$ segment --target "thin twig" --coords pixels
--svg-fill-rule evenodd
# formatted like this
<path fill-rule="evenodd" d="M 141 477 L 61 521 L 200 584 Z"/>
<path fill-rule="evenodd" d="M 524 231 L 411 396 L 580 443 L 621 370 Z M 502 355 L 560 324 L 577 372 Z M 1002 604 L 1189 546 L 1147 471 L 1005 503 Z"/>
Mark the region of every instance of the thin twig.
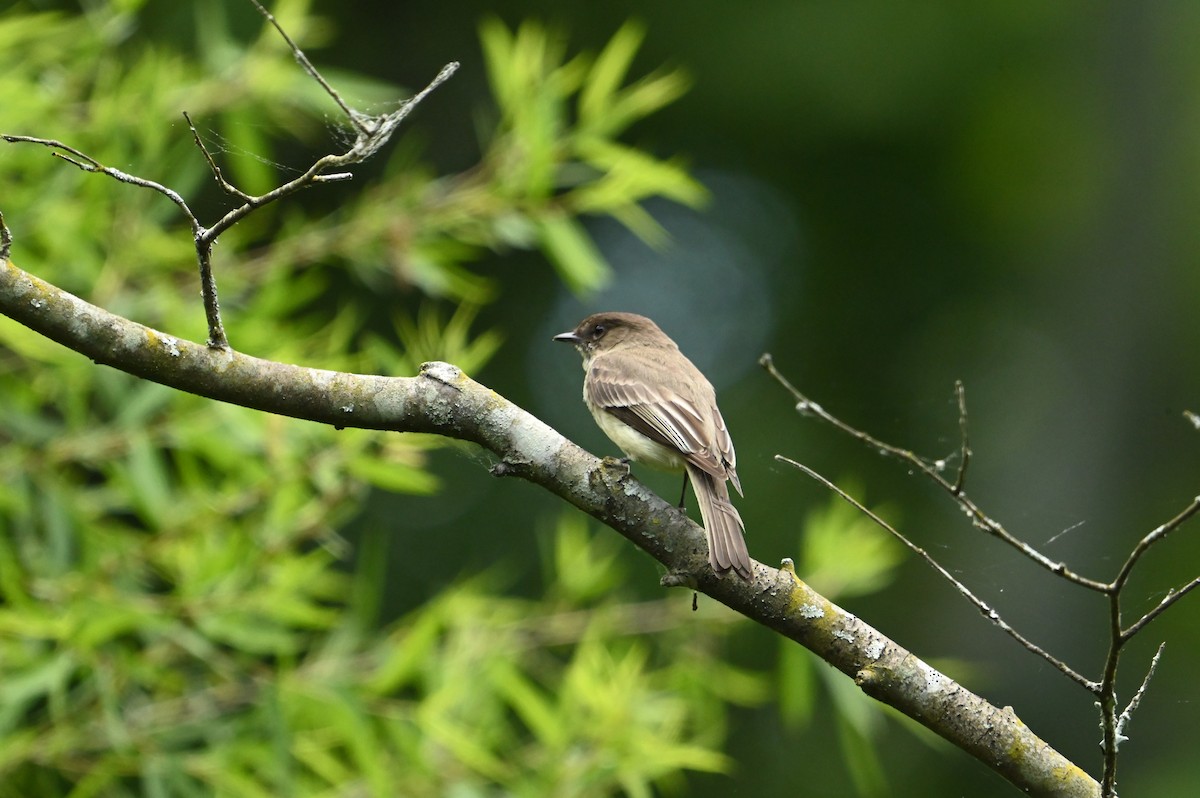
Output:
<path fill-rule="evenodd" d="M 112 167 L 104 166 L 101 162 L 77 149 L 57 140 L 21 135 L 12 135 L 4 134 L 3 139 L 10 143 L 34 143 L 50 148 L 53 155 L 69 163 L 86 172 L 101 173 L 124 183 L 150 189 L 161 193 L 181 209 L 191 223 L 194 229 L 202 229 L 197 218 L 185 201 L 177 192 L 155 181 L 135 176 Z"/>
<path fill-rule="evenodd" d="M 114 168 L 105 166 L 95 158 L 71 146 L 56 140 L 20 135 L 3 135 L 4 140 L 14 144 L 20 142 L 37 144 L 51 148 L 52 154 L 86 172 L 105 174 L 121 182 L 154 190 L 164 195 L 182 210 L 192 226 L 194 243 L 196 248 L 200 275 L 202 300 L 209 332 L 208 346 L 219 349 L 228 349 L 228 343 L 220 317 L 215 281 L 211 267 L 211 241 L 206 241 L 206 230 L 180 194 L 160 183 L 133 175 Z"/>
<path fill-rule="evenodd" d="M 1098 705 L 1101 716 L 1101 748 L 1103 756 L 1103 771 L 1100 784 L 1102 798 L 1116 798 L 1116 788 L 1119 746 L 1128 739 L 1126 732 L 1133 714 L 1137 709 L 1157 668 L 1165 647 L 1165 642 L 1161 642 L 1140 685 L 1123 711 L 1117 714 L 1116 680 L 1117 664 L 1122 648 L 1129 638 L 1111 630 L 1110 650 L 1106 663 Z M 1119 595 L 1115 593 L 1110 597 L 1114 627 L 1119 625 Z"/>
<path fill-rule="evenodd" d="M 1125 732 L 1133 714 L 1137 709 L 1151 679 L 1154 675 L 1165 647 L 1165 642 L 1161 642 L 1153 657 L 1143 681 L 1125 709 L 1119 717 L 1116 731 L 1118 744 L 1127 739 Z"/>
<path fill-rule="evenodd" d="M 959 412 L 960 444 L 960 463 L 955 481 L 950 492 L 955 496 L 960 496 L 963 490 L 968 467 L 970 462 L 971 452 L 968 433 L 968 418 L 964 383 L 958 379 L 955 383 L 955 390 Z"/>
<path fill-rule="evenodd" d="M 1200 510 L 1200 496 L 1195 496 L 1187 507 L 1170 520 L 1156 528 L 1142 538 L 1132 551 L 1108 589 L 1114 591 L 1119 591 L 1127 581 L 1133 568 L 1142 556 L 1155 544 L 1166 538 L 1173 531 L 1178 528 Z"/>
<path fill-rule="evenodd" d="M 320 73 L 273 15 L 257 0 L 250 0 L 260 13 L 276 30 L 292 51 L 294 57 L 301 66 L 325 91 L 338 105 L 355 126 L 361 136 L 369 136 L 373 132 L 364 125 L 370 118 L 360 114 L 347 104 L 333 87 Z"/>
<path fill-rule="evenodd" d="M 1117 710 L 1116 681 L 1120 657 L 1125 645 L 1151 622 L 1188 593 L 1200 585 L 1200 576 L 1177 590 L 1170 591 L 1160 603 L 1127 628 L 1123 628 L 1121 605 L 1122 594 L 1134 567 L 1149 548 L 1164 539 L 1200 510 L 1200 497 L 1195 497 L 1190 504 L 1173 518 L 1153 530 L 1140 540 L 1128 557 L 1115 578 L 1106 588 L 1109 610 L 1109 648 L 1104 662 L 1099 701 L 1101 716 L 1103 767 L 1101 782 L 1101 794 L 1106 798 L 1116 795 L 1117 749 L 1124 738 L 1122 730 L 1145 689 L 1158 661 L 1157 653 L 1150 670 L 1130 705 L 1118 717 Z"/>
<path fill-rule="evenodd" d="M 1103 755 L 1103 772 L 1101 780 L 1101 795 L 1105 798 L 1115 795 L 1118 741 L 1116 681 L 1119 662 L 1123 647 L 1127 640 L 1121 635 L 1120 589 L 1108 593 L 1109 617 L 1109 645 L 1104 664 L 1098 705 L 1100 712 L 1100 724 L 1102 733 L 1101 748 Z"/>
<path fill-rule="evenodd" d="M 352 108 L 323 77 L 269 11 L 257 0 L 249 0 L 279 33 L 291 49 L 295 58 L 305 70 L 326 92 L 345 114 L 356 130 L 355 140 L 345 152 L 340 154 L 327 154 L 316 161 L 300 176 L 262 195 L 251 196 L 230 185 L 226 190 L 235 193 L 244 199 L 244 204 L 228 212 L 205 232 L 206 242 L 215 241 L 218 236 L 257 208 L 288 196 L 313 184 L 349 180 L 353 174 L 346 172 L 329 173 L 330 169 L 339 169 L 368 160 L 386 144 L 399 126 L 418 104 L 452 76 L 459 67 L 459 62 L 451 62 L 444 66 L 428 85 L 412 97 L 400 103 L 399 107 L 390 113 L 376 116 L 364 114 Z M 227 185 L 193 128 L 193 135 L 223 186 Z"/>
<path fill-rule="evenodd" d="M 221 169 L 202 140 L 196 127 L 187 111 L 183 111 L 182 113 L 192 134 L 194 142 L 201 152 L 216 180 L 223 190 L 245 201 L 252 201 L 252 196 L 234 186 L 225 179 Z"/>
<path fill-rule="evenodd" d="M 1121 632 L 1125 639 L 1131 638 L 1142 630 L 1147 625 L 1167 609 L 1193 590 L 1200 586 L 1200 576 L 1178 589 L 1171 589 L 1158 605 L 1146 613 L 1137 621 Z"/>
<path fill-rule="evenodd" d="M 776 368 L 770 354 L 764 354 L 759 362 L 796 400 L 797 412 L 814 416 L 881 453 L 895 457 L 907 463 L 923 473 L 949 494 L 968 516 L 976 527 L 1008 544 L 1045 569 L 1073 583 L 1098 592 L 1107 592 L 1107 583 L 1085 577 L 1069 569 L 1064 563 L 1054 561 L 1015 536 L 979 508 L 956 483 L 951 483 L 943 477 L 938 466 L 910 451 L 884 442 L 842 421 L 828 412 L 793 386 Z"/>
<path fill-rule="evenodd" d="M 346 180 L 352 177 L 351 173 L 341 172 L 327 175 L 326 170 L 336 168 L 340 169 L 366 160 L 376 153 L 390 138 L 404 118 L 408 116 L 418 103 L 455 73 L 459 65 L 456 61 L 452 62 L 443 68 L 427 86 L 390 114 L 373 118 L 372 132 L 360 135 L 345 153 L 326 155 L 317 160 L 300 176 L 262 195 L 248 197 L 242 205 L 229 211 L 206 231 L 203 237 L 206 242 L 212 242 L 222 233 L 259 207 L 278 200 L 318 183 Z"/>
<path fill-rule="evenodd" d="M 1124 738 L 1123 730 L 1142 695 L 1156 666 L 1162 651 L 1161 645 L 1141 686 L 1125 710 L 1118 717 L 1116 702 L 1116 683 L 1119 660 L 1125 644 L 1177 601 L 1200 585 L 1200 576 L 1177 590 L 1169 591 L 1162 601 L 1127 628 L 1122 628 L 1121 598 L 1132 570 L 1148 549 L 1165 538 L 1200 510 L 1200 497 L 1196 497 L 1187 507 L 1173 518 L 1153 530 L 1139 541 L 1108 588 L 1110 646 L 1104 664 L 1099 705 L 1101 713 L 1102 745 L 1104 762 L 1101 783 L 1102 796 L 1116 796 L 1117 749 Z"/>
<path fill-rule="evenodd" d="M 211 279 L 211 268 L 205 269 L 211 260 L 211 249 L 219 236 L 258 208 L 314 185 L 351 179 L 353 174 L 344 171 L 330 172 L 367 160 L 388 142 L 400 124 L 424 98 L 453 75 L 459 65 L 456 61 L 446 65 L 424 89 L 402 103 L 397 110 L 385 115 L 371 116 L 354 110 L 320 73 L 274 17 L 258 0 L 249 0 L 288 44 L 299 64 L 325 91 L 344 113 L 356 130 L 355 142 L 343 154 L 328 154 L 315 161 L 302 175 L 264 194 L 256 196 L 247 194 L 226 181 L 188 118 L 195 140 L 223 188 L 243 200 L 243 204 L 229 211 L 211 226 L 197 235 L 196 244 L 202 271 L 202 289 L 210 331 L 210 345 L 220 348 L 227 346 L 221 325 L 214 283 Z"/>
<path fill-rule="evenodd" d="M 999 628 L 1031 652 L 1041 657 L 1062 673 L 1092 693 L 1098 693 L 1100 684 L 1083 676 L 1064 662 L 1023 636 L 1004 620 L 995 609 L 978 597 L 923 549 L 915 544 L 891 525 L 826 478 L 804 465 L 781 455 L 776 455 L 775 459 L 793 466 L 831 490 L 897 539 L 912 552 L 921 558 L 944 578 L 982 614 Z"/>

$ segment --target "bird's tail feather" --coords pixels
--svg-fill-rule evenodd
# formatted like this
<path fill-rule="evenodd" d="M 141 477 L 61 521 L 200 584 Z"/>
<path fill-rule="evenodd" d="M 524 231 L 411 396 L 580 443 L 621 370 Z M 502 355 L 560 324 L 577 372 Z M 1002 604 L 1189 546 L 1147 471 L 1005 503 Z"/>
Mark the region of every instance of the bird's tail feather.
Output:
<path fill-rule="evenodd" d="M 751 563 L 744 539 L 744 525 L 737 510 L 730 501 L 726 482 L 689 463 L 687 471 L 696 495 L 708 541 L 710 565 L 719 577 L 723 577 L 732 570 L 742 578 L 749 580 L 752 575 Z"/>

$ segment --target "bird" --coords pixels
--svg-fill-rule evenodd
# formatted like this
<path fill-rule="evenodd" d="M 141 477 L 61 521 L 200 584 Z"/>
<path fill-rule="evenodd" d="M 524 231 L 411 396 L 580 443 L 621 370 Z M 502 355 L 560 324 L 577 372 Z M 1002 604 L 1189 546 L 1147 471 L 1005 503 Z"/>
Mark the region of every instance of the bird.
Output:
<path fill-rule="evenodd" d="M 677 344 L 648 317 L 626 312 L 602 312 L 587 316 L 573 330 L 554 336 L 553 340 L 573 344 L 582 356 L 585 373 L 583 400 L 599 427 L 631 460 L 669 471 L 684 471 L 684 496 L 689 479 L 697 498 L 708 543 L 710 567 L 719 578 L 733 572 L 746 581 L 754 575 L 744 539 L 744 523 L 731 501 L 727 482 L 742 494 L 732 439 L 716 402 L 714 387 L 680 350 Z"/>

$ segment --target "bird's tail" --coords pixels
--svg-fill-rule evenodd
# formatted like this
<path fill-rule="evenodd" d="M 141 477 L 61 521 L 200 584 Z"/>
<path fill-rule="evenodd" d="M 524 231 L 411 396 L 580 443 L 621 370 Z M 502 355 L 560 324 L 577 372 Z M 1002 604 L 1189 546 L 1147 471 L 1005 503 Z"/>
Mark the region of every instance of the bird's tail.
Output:
<path fill-rule="evenodd" d="M 719 577 L 723 577 L 732 570 L 748 581 L 752 575 L 751 563 L 744 539 L 744 525 L 737 510 L 730 501 L 726 480 L 717 478 L 696 466 L 688 463 L 686 469 L 696 495 L 708 541 L 710 565 Z"/>

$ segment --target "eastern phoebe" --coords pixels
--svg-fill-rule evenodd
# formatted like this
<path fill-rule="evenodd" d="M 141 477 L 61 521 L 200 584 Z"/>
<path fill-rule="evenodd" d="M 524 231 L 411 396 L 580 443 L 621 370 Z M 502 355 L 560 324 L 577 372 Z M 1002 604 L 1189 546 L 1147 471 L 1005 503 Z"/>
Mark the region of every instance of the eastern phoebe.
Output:
<path fill-rule="evenodd" d="M 554 340 L 573 343 L 582 355 L 585 376 L 583 396 L 586 405 L 603 432 L 632 460 L 673 471 L 686 470 L 684 488 L 689 478 L 696 494 L 708 540 L 710 565 L 720 578 L 733 571 L 748 581 L 753 573 L 743 536 L 744 524 L 730 499 L 726 483 L 729 479 L 741 495 L 732 441 L 716 403 L 713 386 L 665 333 L 650 319 L 630 313 L 606 312 L 588 316 L 572 331 L 555 336 Z"/>

